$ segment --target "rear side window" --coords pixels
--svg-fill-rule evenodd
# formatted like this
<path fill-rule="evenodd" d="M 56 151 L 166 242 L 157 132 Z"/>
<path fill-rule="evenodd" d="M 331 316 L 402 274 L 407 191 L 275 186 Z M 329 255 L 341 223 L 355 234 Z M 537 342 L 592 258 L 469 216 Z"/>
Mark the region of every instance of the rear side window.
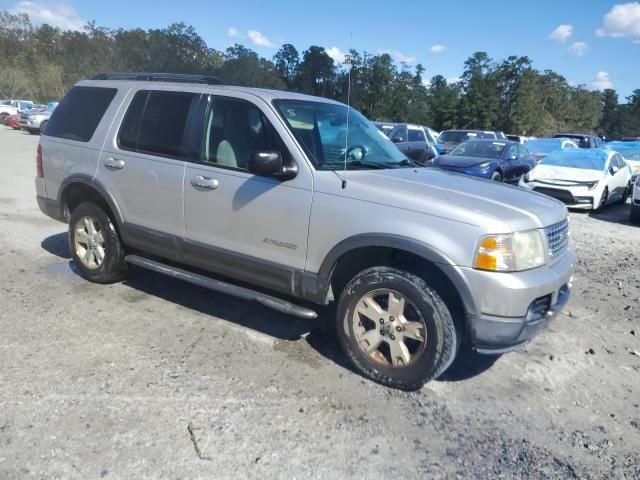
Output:
<path fill-rule="evenodd" d="M 47 124 L 44 135 L 83 142 L 89 142 L 91 139 L 103 116 L 117 92 L 115 88 L 77 86 L 72 88 L 56 108 Z"/>
<path fill-rule="evenodd" d="M 196 94 L 185 92 L 153 91 L 138 91 L 134 97 L 127 111 L 118 136 L 118 146 L 123 149 L 177 158 L 185 158 L 185 147 L 183 139 L 185 132 L 188 115 Z"/>
<path fill-rule="evenodd" d="M 424 134 L 421 130 L 413 129 L 409 129 L 408 132 L 408 141 L 411 142 L 424 142 L 425 140 Z"/>
<path fill-rule="evenodd" d="M 400 125 L 394 128 L 389 134 L 390 139 L 391 138 L 397 137 L 399 138 L 399 142 L 407 142 L 408 134 L 408 130 L 406 126 Z"/>

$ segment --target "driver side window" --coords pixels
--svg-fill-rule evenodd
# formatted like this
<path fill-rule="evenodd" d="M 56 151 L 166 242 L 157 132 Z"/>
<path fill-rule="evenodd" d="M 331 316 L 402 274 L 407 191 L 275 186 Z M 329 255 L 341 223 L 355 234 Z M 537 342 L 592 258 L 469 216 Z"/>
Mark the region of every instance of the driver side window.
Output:
<path fill-rule="evenodd" d="M 518 156 L 518 146 L 516 145 L 510 145 L 507 152 L 507 159 L 510 159 L 514 157 L 517 158 Z"/>
<path fill-rule="evenodd" d="M 201 150 L 201 159 L 203 163 L 240 170 L 247 170 L 249 159 L 255 151 L 275 150 L 281 152 L 285 161 L 289 158 L 287 149 L 277 133 L 261 111 L 254 105 L 248 101 L 232 98 L 216 96 L 210 96 L 204 122 L 203 144 Z"/>

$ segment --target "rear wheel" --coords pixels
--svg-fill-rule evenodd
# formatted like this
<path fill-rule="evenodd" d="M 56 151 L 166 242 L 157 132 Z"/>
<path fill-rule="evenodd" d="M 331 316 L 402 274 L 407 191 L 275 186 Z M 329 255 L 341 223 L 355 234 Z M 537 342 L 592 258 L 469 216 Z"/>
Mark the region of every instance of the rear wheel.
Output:
<path fill-rule="evenodd" d="M 491 177 L 491 181 L 502 182 L 502 176 L 499 171 L 495 171 L 492 175 Z"/>
<path fill-rule="evenodd" d="M 626 203 L 629 196 L 632 188 L 631 183 L 629 183 L 625 188 L 624 192 L 621 198 L 618 202 L 620 204 L 624 204 Z"/>
<path fill-rule="evenodd" d="M 0 124 L 4 124 L 4 122 L 6 118 L 9 115 L 6 113 L 0 113 Z"/>
<path fill-rule="evenodd" d="M 337 312 L 337 327 L 338 337 L 345 352 L 357 369 L 370 379 L 391 387 L 407 390 L 418 390 L 426 382 L 440 375 L 452 362 L 457 351 L 458 340 L 454 323 L 450 311 L 440 296 L 423 278 L 405 271 L 388 267 L 373 267 L 359 273 L 346 285 L 339 302 Z"/>
<path fill-rule="evenodd" d="M 112 220 L 102 208 L 92 202 L 84 202 L 74 209 L 69 224 L 69 239 L 72 256 L 81 276 L 90 281 L 98 283 L 111 283 L 121 280 L 127 272 L 124 249 L 114 224 Z"/>

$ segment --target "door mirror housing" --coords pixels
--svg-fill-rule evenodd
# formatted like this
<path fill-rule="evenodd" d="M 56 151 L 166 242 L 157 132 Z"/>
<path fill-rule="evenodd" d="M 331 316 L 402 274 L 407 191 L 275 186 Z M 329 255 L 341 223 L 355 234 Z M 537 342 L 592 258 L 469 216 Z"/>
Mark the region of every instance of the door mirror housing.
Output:
<path fill-rule="evenodd" d="M 611 175 L 615 175 L 619 170 L 619 168 L 615 166 L 610 166 L 609 170 Z"/>
<path fill-rule="evenodd" d="M 402 143 L 403 141 L 402 137 L 396 135 L 391 138 L 391 141 L 394 143 Z"/>
<path fill-rule="evenodd" d="M 258 175 L 274 177 L 280 180 L 288 180 L 294 178 L 297 173 L 297 165 L 289 166 L 285 165 L 281 152 L 273 150 L 262 150 L 254 152 L 250 157 L 248 164 L 248 172 Z"/>
<path fill-rule="evenodd" d="M 513 161 L 517 160 L 517 156 L 515 155 L 511 155 L 509 158 L 509 160 Z"/>

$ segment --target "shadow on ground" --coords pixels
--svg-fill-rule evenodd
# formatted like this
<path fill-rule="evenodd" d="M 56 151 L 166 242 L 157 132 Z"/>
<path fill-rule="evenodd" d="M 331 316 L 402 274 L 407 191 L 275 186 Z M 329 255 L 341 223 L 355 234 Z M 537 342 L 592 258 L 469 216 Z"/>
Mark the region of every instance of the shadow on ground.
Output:
<path fill-rule="evenodd" d="M 335 333 L 335 306 L 304 305 L 318 312 L 318 318 L 309 320 L 288 316 L 254 303 L 249 303 L 231 296 L 211 291 L 152 271 L 130 266 L 129 273 L 123 283 L 127 287 L 201 313 L 212 317 L 216 317 L 259 332 L 281 340 L 293 342 L 303 340 L 312 348 L 322 355 L 344 368 L 358 374 L 342 351 Z M 453 364 L 438 380 L 452 382 L 466 380 L 482 373 L 490 368 L 498 357 L 481 355 L 463 347 Z M 41 243 L 42 249 L 62 259 L 71 260 L 66 231 L 44 239 Z M 71 271 L 78 274 L 72 260 L 68 263 Z"/>
<path fill-rule="evenodd" d="M 609 205 L 603 208 L 602 211 L 594 211 L 586 212 L 590 218 L 597 220 L 624 225 L 635 225 L 629 220 L 631 205 L 630 201 L 624 204 L 615 204 Z"/>

